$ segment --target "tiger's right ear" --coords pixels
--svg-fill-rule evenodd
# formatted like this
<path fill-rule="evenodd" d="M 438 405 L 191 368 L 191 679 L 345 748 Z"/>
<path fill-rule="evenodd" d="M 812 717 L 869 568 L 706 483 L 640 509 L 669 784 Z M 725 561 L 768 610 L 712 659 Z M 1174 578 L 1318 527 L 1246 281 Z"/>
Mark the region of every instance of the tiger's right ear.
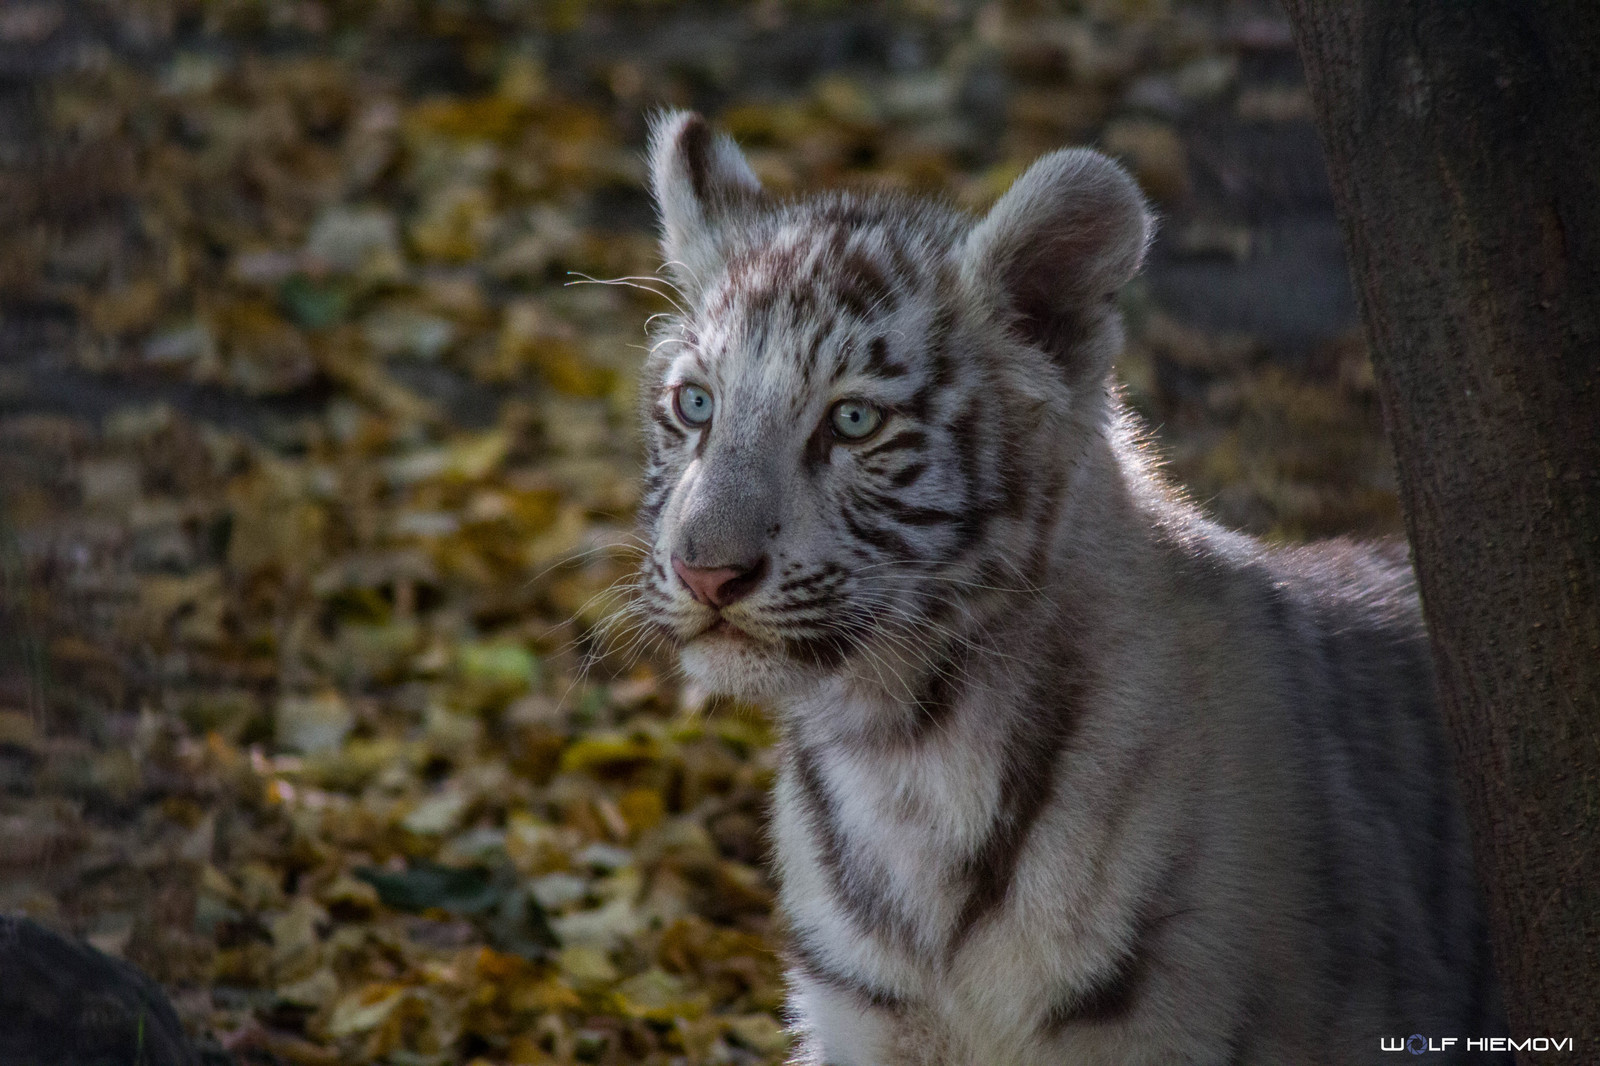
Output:
<path fill-rule="evenodd" d="M 651 186 L 661 224 L 661 249 L 666 265 L 681 289 L 694 294 L 722 266 L 724 259 L 723 235 L 731 218 L 762 195 L 760 183 L 744 157 L 729 136 L 714 134 L 701 115 L 683 111 L 666 111 L 653 118 L 649 149 Z"/>
<path fill-rule="evenodd" d="M 962 255 L 962 270 L 972 287 L 1006 309 L 1014 336 L 1046 353 L 1076 382 L 1107 375 L 1120 344 L 1120 326 L 1110 298 L 1140 269 L 1153 232 L 1153 219 L 1133 178 L 1112 160 L 1090 149 L 1063 149 L 1034 162 L 969 233 Z"/>

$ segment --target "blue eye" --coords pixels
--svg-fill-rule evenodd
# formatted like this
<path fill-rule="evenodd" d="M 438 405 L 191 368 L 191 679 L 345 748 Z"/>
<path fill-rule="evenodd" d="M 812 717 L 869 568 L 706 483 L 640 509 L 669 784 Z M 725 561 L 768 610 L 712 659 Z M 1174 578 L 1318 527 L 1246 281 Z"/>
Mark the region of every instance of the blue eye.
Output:
<path fill-rule="evenodd" d="M 830 411 L 829 420 L 835 435 L 849 441 L 860 441 L 871 437 L 881 425 L 884 417 L 881 409 L 863 400 L 846 399 L 836 403 Z"/>
<path fill-rule="evenodd" d="M 697 428 L 705 426 L 711 419 L 714 405 L 711 394 L 703 388 L 689 384 L 684 384 L 677 387 L 674 393 L 674 409 L 679 418 L 687 425 Z"/>

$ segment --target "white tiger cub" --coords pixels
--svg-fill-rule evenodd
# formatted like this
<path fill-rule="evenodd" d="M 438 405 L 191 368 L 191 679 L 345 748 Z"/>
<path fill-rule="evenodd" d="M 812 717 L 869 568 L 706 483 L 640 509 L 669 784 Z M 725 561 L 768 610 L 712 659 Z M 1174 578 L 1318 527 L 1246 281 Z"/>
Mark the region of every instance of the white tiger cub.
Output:
<path fill-rule="evenodd" d="M 1035 163 L 980 221 L 905 197 L 833 194 L 790 202 L 767 197 L 738 149 L 694 115 L 674 112 L 655 121 L 650 159 L 668 269 L 686 300 L 661 331 L 645 371 L 648 459 L 641 523 L 649 544 L 640 608 L 702 686 L 774 704 L 785 739 L 774 817 L 799 1065 L 1280 1066 L 1384 1061 L 1380 1043 L 1419 1034 L 1463 1037 L 1503 1033 L 1478 896 L 1434 701 L 1425 636 L 1404 550 L 1339 543 L 1283 552 L 1213 525 L 1160 481 L 1109 377 L 1122 332 L 1112 296 L 1140 267 L 1153 224 L 1133 181 L 1094 151 L 1062 150 Z"/>

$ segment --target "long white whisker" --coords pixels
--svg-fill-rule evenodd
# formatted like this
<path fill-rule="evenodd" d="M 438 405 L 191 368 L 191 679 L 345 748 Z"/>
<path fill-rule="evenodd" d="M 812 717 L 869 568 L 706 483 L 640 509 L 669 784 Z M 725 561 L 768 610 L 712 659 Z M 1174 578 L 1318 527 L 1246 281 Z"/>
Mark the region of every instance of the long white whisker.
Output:
<path fill-rule="evenodd" d="M 564 287 L 585 284 L 591 284 L 632 288 L 650 293 L 668 302 L 681 314 L 687 313 L 677 299 L 670 294 L 648 285 L 642 284 L 645 280 L 659 282 L 660 279 L 652 277 L 628 277 L 609 279 L 599 279 L 574 271 L 568 271 L 569 275 L 574 276 L 580 280 L 566 282 Z"/>
<path fill-rule="evenodd" d="M 696 288 L 703 290 L 704 286 L 701 278 L 688 264 L 676 259 L 663 261 L 663 269 L 675 266 L 680 268 L 689 275 Z M 668 279 L 662 278 L 664 282 L 670 285 L 681 295 L 685 295 L 679 287 Z"/>

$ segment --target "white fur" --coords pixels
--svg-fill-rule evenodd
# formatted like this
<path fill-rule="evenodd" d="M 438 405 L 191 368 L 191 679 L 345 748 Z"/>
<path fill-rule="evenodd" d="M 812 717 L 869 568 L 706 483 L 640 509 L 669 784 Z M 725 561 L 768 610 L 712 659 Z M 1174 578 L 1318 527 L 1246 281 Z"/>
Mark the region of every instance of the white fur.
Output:
<path fill-rule="evenodd" d="M 783 909 L 797 946 L 790 1009 L 809 1066 L 1107 1066 L 1369 1062 L 1383 1036 L 1494 1015 L 1464 835 L 1441 770 L 1437 723 L 1414 710 L 1431 700 L 1420 615 L 1405 567 L 1359 547 L 1281 554 L 1207 522 L 1162 482 L 1106 375 L 1122 334 L 1110 297 L 1140 266 L 1153 224 L 1131 179 L 1097 153 L 1065 150 L 1043 158 L 977 224 L 925 204 L 835 197 L 787 205 L 766 201 L 731 143 L 674 114 L 657 122 L 651 168 L 669 261 L 691 305 L 663 329 L 645 376 L 653 432 L 643 521 L 652 539 L 640 609 L 700 685 L 774 703 L 786 746 L 772 814 Z M 687 552 L 715 566 L 762 556 L 771 573 L 722 615 L 750 639 L 705 632 L 717 615 L 673 579 L 671 561 Z M 850 397 L 889 411 L 879 441 L 914 430 L 923 440 L 883 453 L 822 437 L 831 404 Z M 716 414 L 703 429 L 674 421 L 672 390 L 687 382 L 711 392 Z M 864 618 L 840 661 L 798 654 L 804 638 Z M 800 617 L 814 589 L 826 587 L 826 618 Z M 1408 937 L 1404 973 L 1396 972 L 1394 937 Z M 969 543 L 954 515 L 982 516 Z"/>

